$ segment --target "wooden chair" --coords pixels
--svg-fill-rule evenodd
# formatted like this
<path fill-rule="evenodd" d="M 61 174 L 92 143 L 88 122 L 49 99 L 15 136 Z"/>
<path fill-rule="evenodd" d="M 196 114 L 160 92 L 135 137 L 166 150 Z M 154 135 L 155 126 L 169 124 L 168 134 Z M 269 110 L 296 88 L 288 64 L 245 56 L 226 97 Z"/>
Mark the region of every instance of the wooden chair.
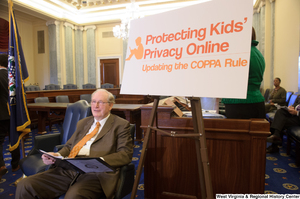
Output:
<path fill-rule="evenodd" d="M 56 102 L 59 103 L 69 103 L 69 99 L 68 95 L 61 95 L 54 97 L 56 98 Z"/>
<path fill-rule="evenodd" d="M 77 89 L 77 85 L 73 84 L 65 84 L 67 85 L 63 85 L 63 89 Z"/>
<path fill-rule="evenodd" d="M 60 86 L 55 84 L 48 84 L 50 85 L 45 85 L 45 89 L 43 90 L 60 90 Z"/>
<path fill-rule="evenodd" d="M 104 83 L 106 84 L 102 84 L 101 87 L 102 88 L 106 89 L 107 88 L 114 88 L 114 85 L 109 83 Z"/>
<path fill-rule="evenodd" d="M 82 87 L 84 89 L 91 89 L 96 88 L 96 85 L 95 84 L 87 83 L 88 84 L 83 84 Z"/>
<path fill-rule="evenodd" d="M 39 91 L 40 89 L 40 87 L 38 87 L 40 86 L 30 85 L 25 87 L 25 91 Z"/>
<path fill-rule="evenodd" d="M 91 94 L 81 94 L 80 96 L 80 100 L 86 100 L 89 104 L 91 101 Z"/>

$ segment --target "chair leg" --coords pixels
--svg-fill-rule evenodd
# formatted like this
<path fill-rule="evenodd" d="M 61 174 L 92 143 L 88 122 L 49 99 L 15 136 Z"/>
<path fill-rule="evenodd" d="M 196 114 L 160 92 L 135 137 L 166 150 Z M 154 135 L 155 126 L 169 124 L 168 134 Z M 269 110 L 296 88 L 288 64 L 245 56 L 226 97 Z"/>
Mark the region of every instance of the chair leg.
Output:
<path fill-rule="evenodd" d="M 25 138 L 23 137 L 22 137 L 21 142 L 22 156 L 24 159 L 25 155 L 25 149 L 24 142 Z"/>
<path fill-rule="evenodd" d="M 296 166 L 299 167 L 300 165 L 300 144 L 297 140 L 296 143 L 296 151 L 295 149 L 296 153 Z"/>
<path fill-rule="evenodd" d="M 291 138 L 287 133 L 287 147 L 286 151 L 287 155 L 290 155 L 291 147 Z"/>
<path fill-rule="evenodd" d="M 49 121 L 49 130 L 52 131 L 52 122 L 50 118 Z"/>
<path fill-rule="evenodd" d="M 23 176 L 18 179 L 14 182 L 14 183 L 16 187 L 18 183 L 23 179 L 27 177 L 24 173 Z"/>

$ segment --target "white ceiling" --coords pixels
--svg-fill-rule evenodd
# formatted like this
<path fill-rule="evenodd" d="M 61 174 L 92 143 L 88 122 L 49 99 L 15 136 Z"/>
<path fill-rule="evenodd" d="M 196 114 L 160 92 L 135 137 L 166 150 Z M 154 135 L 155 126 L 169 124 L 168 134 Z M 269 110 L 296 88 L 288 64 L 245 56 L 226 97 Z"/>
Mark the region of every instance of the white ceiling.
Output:
<path fill-rule="evenodd" d="M 13 0 L 15 13 L 16 12 L 24 13 L 35 18 L 46 20 L 55 20 L 66 21 L 78 25 L 97 24 L 115 22 L 120 22 L 120 18 L 125 15 L 126 6 L 130 4 L 131 0 L 59 0 Z M 135 3 L 139 5 L 141 15 L 146 16 L 154 14 L 195 4 L 210 0 L 135 0 Z M 7 0 L 0 0 L 0 7 L 5 6 L 7 9 Z M 81 3 L 79 8 L 78 2 Z"/>

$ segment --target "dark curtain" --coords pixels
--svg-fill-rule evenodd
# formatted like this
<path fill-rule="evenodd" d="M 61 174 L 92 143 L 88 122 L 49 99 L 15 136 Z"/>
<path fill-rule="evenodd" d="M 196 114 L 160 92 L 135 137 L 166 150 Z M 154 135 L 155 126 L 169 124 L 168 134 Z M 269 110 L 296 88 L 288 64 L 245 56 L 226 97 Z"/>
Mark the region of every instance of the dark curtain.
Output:
<path fill-rule="evenodd" d="M 4 19 L 0 18 L 0 48 L 1 50 L 5 50 L 8 49 L 9 35 L 9 22 Z"/>

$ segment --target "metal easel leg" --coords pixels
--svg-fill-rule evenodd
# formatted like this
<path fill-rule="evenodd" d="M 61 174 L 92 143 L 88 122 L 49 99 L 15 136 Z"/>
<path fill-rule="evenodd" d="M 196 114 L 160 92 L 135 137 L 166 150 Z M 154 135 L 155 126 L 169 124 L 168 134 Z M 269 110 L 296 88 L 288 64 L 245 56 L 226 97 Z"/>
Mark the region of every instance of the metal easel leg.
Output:
<path fill-rule="evenodd" d="M 206 139 L 203 120 L 201 102 L 200 103 L 200 98 L 191 98 L 192 112 L 193 123 L 194 129 L 195 134 L 196 134 L 200 135 L 196 141 L 195 140 L 197 158 L 199 177 L 200 180 L 201 194 L 202 199 L 208 198 L 209 199 L 214 199 L 213 194 L 211 178 L 207 152 Z"/>
<path fill-rule="evenodd" d="M 138 186 L 142 171 L 144 163 L 147 150 L 149 141 L 151 136 L 151 129 L 148 127 L 152 127 L 154 123 L 155 117 L 156 119 L 156 114 L 159 101 L 159 97 L 157 96 L 154 101 L 152 110 L 151 112 L 149 124 L 147 129 L 146 134 L 143 145 L 143 147 L 139 163 L 137 172 L 131 195 L 130 199 L 134 199 L 136 195 Z"/>

